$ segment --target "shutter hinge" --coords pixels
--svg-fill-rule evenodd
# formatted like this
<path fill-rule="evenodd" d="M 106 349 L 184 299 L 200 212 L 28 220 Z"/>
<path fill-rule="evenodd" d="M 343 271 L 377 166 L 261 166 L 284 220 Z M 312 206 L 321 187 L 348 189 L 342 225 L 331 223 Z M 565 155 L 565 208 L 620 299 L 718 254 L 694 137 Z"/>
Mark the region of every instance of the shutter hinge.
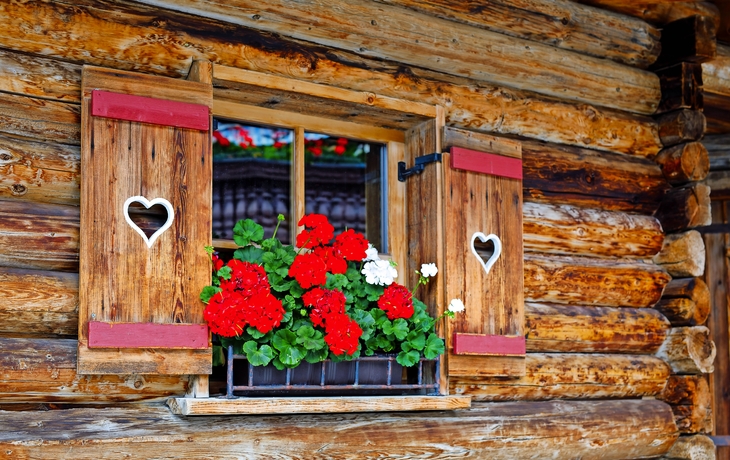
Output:
<path fill-rule="evenodd" d="M 441 162 L 442 158 L 442 153 L 434 153 L 421 156 L 415 158 L 415 163 L 412 168 L 406 169 L 406 162 L 398 162 L 398 179 L 400 182 L 404 182 L 406 178 L 412 175 L 421 173 L 424 169 L 426 164 L 437 162 Z"/>

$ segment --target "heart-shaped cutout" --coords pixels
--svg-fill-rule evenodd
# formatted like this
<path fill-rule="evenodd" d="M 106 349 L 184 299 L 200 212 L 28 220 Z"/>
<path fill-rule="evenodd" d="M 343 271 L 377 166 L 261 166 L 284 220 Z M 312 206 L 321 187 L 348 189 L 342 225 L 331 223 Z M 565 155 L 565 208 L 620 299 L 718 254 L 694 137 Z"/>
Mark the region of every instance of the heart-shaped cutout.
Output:
<path fill-rule="evenodd" d="M 126 221 L 136 232 L 142 236 L 146 243 L 150 248 L 157 238 L 163 233 L 172 225 L 174 218 L 174 213 L 173 208 L 170 202 L 163 198 L 157 198 L 150 201 L 142 196 L 134 196 L 127 199 L 124 204 L 123 211 Z M 167 212 L 167 217 L 163 225 L 161 226 L 148 237 L 147 233 L 136 223 L 132 219 L 130 215 L 130 205 L 140 203 L 148 210 L 154 206 L 159 205 L 163 206 Z"/>
<path fill-rule="evenodd" d="M 496 235 L 493 234 L 485 235 L 481 232 L 476 232 L 472 235 L 471 242 L 471 248 L 472 252 L 484 269 L 487 275 L 491 268 L 501 255 L 502 247 L 500 238 Z M 475 246 L 475 242 L 477 238 L 483 243 L 492 242 L 494 247 L 492 255 L 485 262 L 482 256 L 478 252 Z"/>

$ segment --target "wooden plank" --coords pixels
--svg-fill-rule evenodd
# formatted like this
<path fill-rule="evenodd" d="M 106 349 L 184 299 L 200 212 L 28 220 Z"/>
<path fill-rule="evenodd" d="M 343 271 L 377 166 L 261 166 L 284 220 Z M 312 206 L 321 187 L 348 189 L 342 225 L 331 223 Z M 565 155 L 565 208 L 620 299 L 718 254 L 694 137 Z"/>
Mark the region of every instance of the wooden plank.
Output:
<path fill-rule="evenodd" d="M 572 257 L 526 253 L 524 268 L 525 297 L 526 301 L 552 303 L 617 307 L 632 307 L 639 308 L 652 306 L 660 299 L 662 291 L 671 278 L 661 267 L 648 263 L 611 260 L 583 257 Z"/>
<path fill-rule="evenodd" d="M 492 136 L 482 133 L 454 127 L 450 126 L 444 126 L 442 136 L 442 148 L 458 147 L 483 152 L 490 152 L 505 157 L 517 159 L 522 159 L 522 142 L 505 138 Z"/>
<path fill-rule="evenodd" d="M 502 401 L 570 399 L 637 398 L 660 395 L 670 377 L 671 369 L 660 359 L 653 356 L 568 353 L 552 354 L 529 354 L 525 358 L 525 374 L 521 377 L 509 379 L 472 375 L 450 377 L 451 394 L 472 396 L 475 401 Z"/>
<path fill-rule="evenodd" d="M 159 348 L 164 349 L 175 348 L 204 349 L 208 348 L 209 334 L 206 324 L 184 324 L 178 323 L 166 324 L 144 323 L 108 323 L 97 321 L 90 321 L 88 325 L 89 331 L 89 348 Z"/>
<path fill-rule="evenodd" d="M 500 85 L 532 90 L 545 95 L 649 115 L 656 110 L 660 97 L 659 82 L 655 75 L 608 61 L 581 55 L 471 27 L 454 28 L 450 22 L 388 5 L 373 5 L 370 1 L 352 0 L 345 5 L 334 0 L 320 0 L 314 10 L 307 2 L 269 1 L 257 3 L 236 1 L 223 4 L 213 4 L 196 0 L 149 0 L 142 2 L 171 10 L 224 21 L 240 26 L 260 30 L 343 50 L 352 50 L 370 57 L 394 61 Z M 265 17 L 263 22 L 252 16 Z M 617 91 L 624 97 L 615 98 Z"/>
<path fill-rule="evenodd" d="M 71 452 L 75 459 L 84 460 L 96 459 L 115 454 L 190 459 L 210 456 L 213 445 L 217 456 L 294 457 L 366 458 L 371 457 L 411 457 L 415 454 L 436 459 L 457 455 L 498 460 L 519 460 L 534 457 L 535 452 L 549 452 L 557 458 L 601 458 L 607 460 L 656 457 L 667 451 L 678 436 L 670 408 L 663 402 L 652 400 L 619 400 L 615 401 L 567 401 L 480 403 L 467 410 L 424 413 L 387 413 L 332 415 L 286 415 L 263 417 L 179 417 L 157 404 L 103 408 L 104 430 L 98 428 L 101 411 L 87 408 L 40 412 L 3 412 L 0 418 L 0 450 L 22 458 L 62 458 Z"/>
<path fill-rule="evenodd" d="M 526 352 L 524 336 L 489 335 L 479 334 L 472 334 L 455 332 L 452 341 L 454 354 L 475 355 L 514 356 L 523 356 Z"/>
<path fill-rule="evenodd" d="M 702 142 L 708 152 L 711 172 L 725 171 L 730 169 L 730 135 L 724 134 L 709 134 L 703 138 Z"/>
<path fill-rule="evenodd" d="M 167 403 L 172 413 L 185 416 L 216 415 L 294 414 L 347 413 L 370 412 L 407 411 L 452 410 L 465 409 L 471 407 L 471 397 L 467 396 L 389 396 L 363 397 L 341 396 L 342 397 L 250 398 L 227 399 L 223 398 L 170 398 Z"/>
<path fill-rule="evenodd" d="M 450 152 L 451 168 L 496 176 L 522 180 L 522 161 L 518 159 L 467 149 L 456 147 L 451 147 Z"/>
<path fill-rule="evenodd" d="M 97 2 L 75 2 L 74 5 L 41 3 L 33 5 L 17 4 L 12 14 L 2 18 L 9 27 L 23 32 L 22 36 L 0 37 L 0 43 L 7 49 L 17 49 L 26 53 L 51 53 L 60 59 L 123 69 L 134 69 L 149 73 L 178 76 L 187 74 L 192 59 L 209 59 L 221 64 L 340 87 L 444 106 L 449 124 L 488 132 L 518 135 L 560 143 L 646 156 L 655 154 L 662 147 L 652 119 L 591 107 L 588 111 L 582 106 L 540 97 L 534 93 L 474 84 L 468 80 L 452 77 L 445 81 L 444 74 L 380 61 L 371 61 L 343 51 L 332 56 L 301 42 L 276 41 L 277 46 L 264 46 L 268 41 L 254 34 L 250 35 L 225 23 L 182 15 L 168 10 L 165 22 L 157 21 L 157 9 L 137 4 L 111 7 Z M 23 67 L 23 72 L 39 78 L 39 87 L 53 84 L 31 65 Z M 178 43 L 180 34 L 184 34 L 186 46 L 179 46 L 170 54 L 169 43 Z M 147 37 L 143 56 L 134 39 L 140 36 Z M 22 18 L 27 18 L 39 28 L 24 28 Z M 69 37 L 68 41 L 48 40 L 49 36 Z M 220 30 L 231 31 L 224 39 L 220 38 Z M 78 98 L 78 89 L 66 96 Z M 296 72 L 291 66 L 292 61 L 297 63 Z"/>
<path fill-rule="evenodd" d="M 196 104 L 156 98 L 136 96 L 134 95 L 97 90 L 91 90 L 91 115 L 101 117 L 167 126 L 208 131 L 210 114 L 207 106 Z"/>

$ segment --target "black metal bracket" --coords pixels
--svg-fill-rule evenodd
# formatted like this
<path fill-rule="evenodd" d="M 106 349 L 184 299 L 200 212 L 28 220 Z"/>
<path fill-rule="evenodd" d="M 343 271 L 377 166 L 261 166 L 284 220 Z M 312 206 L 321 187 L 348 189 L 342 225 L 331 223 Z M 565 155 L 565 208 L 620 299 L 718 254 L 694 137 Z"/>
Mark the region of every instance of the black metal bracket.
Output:
<path fill-rule="evenodd" d="M 442 153 L 434 153 L 421 156 L 415 158 L 415 165 L 407 170 L 405 162 L 398 162 L 398 179 L 400 182 L 404 182 L 406 178 L 412 175 L 421 173 L 424 169 L 426 164 L 437 162 L 441 162 L 442 158 Z"/>

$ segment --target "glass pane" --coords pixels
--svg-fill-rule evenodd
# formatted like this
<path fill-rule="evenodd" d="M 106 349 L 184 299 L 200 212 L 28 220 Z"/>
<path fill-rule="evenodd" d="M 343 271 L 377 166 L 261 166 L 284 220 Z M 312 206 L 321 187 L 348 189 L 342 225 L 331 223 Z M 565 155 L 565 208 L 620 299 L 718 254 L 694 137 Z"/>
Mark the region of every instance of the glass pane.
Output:
<path fill-rule="evenodd" d="M 290 172 L 293 136 L 293 131 L 285 129 L 264 127 L 221 121 L 213 135 L 213 238 L 233 239 L 232 228 L 239 219 L 251 218 L 264 227 L 266 238 L 272 234 L 277 222 L 277 214 L 283 214 L 290 222 Z M 290 242 L 289 225 L 281 225 L 276 235 L 285 243 Z"/>
<path fill-rule="evenodd" d="M 317 213 L 326 215 L 338 233 L 346 229 L 352 229 L 364 233 L 368 240 L 384 254 L 388 251 L 386 238 L 387 232 L 385 228 L 386 204 L 384 186 L 387 182 L 384 175 L 385 149 L 383 144 L 371 143 L 340 137 L 333 137 L 311 133 L 305 133 L 305 205 L 306 213 Z"/>

